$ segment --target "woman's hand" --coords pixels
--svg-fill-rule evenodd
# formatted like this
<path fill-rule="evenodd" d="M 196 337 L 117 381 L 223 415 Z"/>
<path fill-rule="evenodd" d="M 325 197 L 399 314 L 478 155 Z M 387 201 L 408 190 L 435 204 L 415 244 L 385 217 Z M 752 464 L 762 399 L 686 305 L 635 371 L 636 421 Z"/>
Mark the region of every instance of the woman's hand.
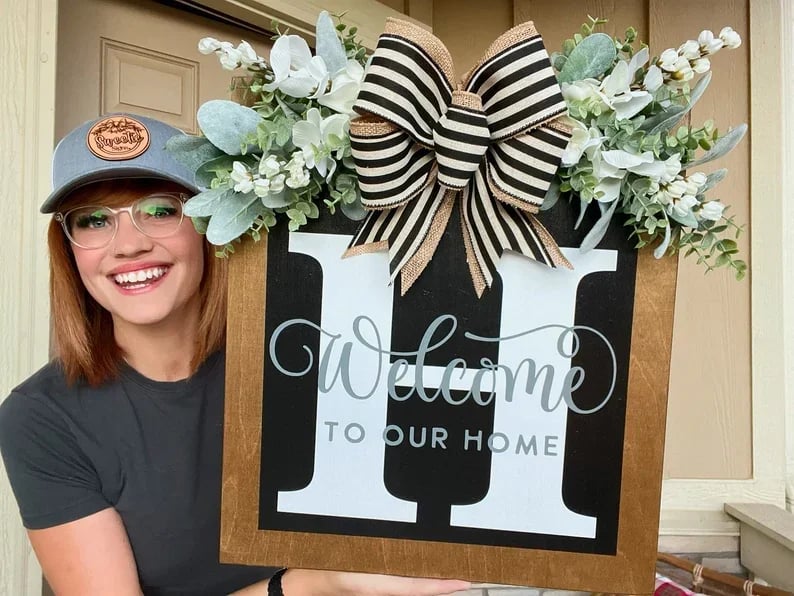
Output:
<path fill-rule="evenodd" d="M 282 588 L 285 596 L 439 596 L 469 589 L 471 584 L 467 581 L 455 580 L 429 579 L 359 573 L 296 569 L 289 569 L 282 578 Z"/>

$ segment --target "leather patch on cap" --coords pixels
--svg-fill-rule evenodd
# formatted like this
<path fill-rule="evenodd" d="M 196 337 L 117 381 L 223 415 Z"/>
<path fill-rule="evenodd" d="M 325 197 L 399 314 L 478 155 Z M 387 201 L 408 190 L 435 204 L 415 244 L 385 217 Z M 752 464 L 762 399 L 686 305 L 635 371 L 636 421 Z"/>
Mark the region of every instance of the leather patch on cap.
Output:
<path fill-rule="evenodd" d="M 150 135 L 148 130 L 142 122 L 126 116 L 114 116 L 102 119 L 92 126 L 87 134 L 86 141 L 88 147 L 93 154 L 101 159 L 114 161 L 134 159 L 149 149 Z"/>

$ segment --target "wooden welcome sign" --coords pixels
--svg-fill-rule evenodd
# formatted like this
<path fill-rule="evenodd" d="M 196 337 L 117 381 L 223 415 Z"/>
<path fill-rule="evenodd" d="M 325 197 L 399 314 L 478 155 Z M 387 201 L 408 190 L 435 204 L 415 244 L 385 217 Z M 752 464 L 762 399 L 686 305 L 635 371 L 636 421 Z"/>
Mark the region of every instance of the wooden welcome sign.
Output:
<path fill-rule="evenodd" d="M 223 562 L 360 571 L 609 592 L 648 593 L 653 591 L 676 268 L 675 259 L 654 260 L 649 252 L 632 250 L 618 221 L 597 250 L 581 254 L 568 202 L 561 201 L 541 218 L 575 269 L 553 269 L 508 251 L 502 256 L 493 286 L 477 299 L 467 267 L 458 213 L 454 213 L 430 265 L 403 297 L 399 280 L 389 285 L 388 256 L 380 252 L 341 258 L 358 226 L 341 215 L 323 217 L 297 233 L 279 225 L 258 243 L 246 242 L 230 261 L 230 298 L 221 548 Z"/>

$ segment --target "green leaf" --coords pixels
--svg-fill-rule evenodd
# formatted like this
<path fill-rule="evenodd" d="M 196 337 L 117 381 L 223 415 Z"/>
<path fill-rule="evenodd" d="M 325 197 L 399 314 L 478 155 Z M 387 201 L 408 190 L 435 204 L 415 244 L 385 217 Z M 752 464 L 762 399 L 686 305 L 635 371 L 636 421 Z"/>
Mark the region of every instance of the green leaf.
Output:
<path fill-rule="evenodd" d="M 332 19 L 328 12 L 322 11 L 319 15 L 316 24 L 316 55 L 322 57 L 325 63 L 329 73 L 333 74 L 345 68 L 347 60 L 343 46 L 337 35 L 336 29 Z"/>
<path fill-rule="evenodd" d="M 230 155 L 238 155 L 242 153 L 241 146 L 244 140 L 250 136 L 255 138 L 257 127 L 262 118 L 255 110 L 232 101 L 224 100 L 212 100 L 202 104 L 197 113 L 197 120 L 202 131 L 208 140 L 223 152 Z"/>
<path fill-rule="evenodd" d="M 662 133 L 666 134 L 678 123 L 688 110 L 687 106 L 671 105 L 664 110 L 648 118 L 638 127 L 650 134 Z"/>
<path fill-rule="evenodd" d="M 724 179 L 728 172 L 727 168 L 723 168 L 709 174 L 703 187 L 701 188 L 700 193 L 702 194 L 706 192 Z"/>
<path fill-rule="evenodd" d="M 736 252 L 738 249 L 737 243 L 733 240 L 729 239 L 723 239 L 718 243 L 720 248 L 725 252 Z"/>
<path fill-rule="evenodd" d="M 720 267 L 726 265 L 730 262 L 730 256 L 726 254 L 719 254 L 715 260 L 714 265 L 716 267 Z"/>
<path fill-rule="evenodd" d="M 552 181 L 540 207 L 540 211 L 546 211 L 552 208 L 558 201 L 561 195 L 559 178 L 555 177 Z"/>
<path fill-rule="evenodd" d="M 677 215 L 674 209 L 670 216 L 671 218 L 682 225 L 687 227 L 696 228 L 698 227 L 698 221 L 693 213 L 689 212 L 684 216 Z M 698 241 L 701 239 L 698 235 L 693 235 L 693 239 L 697 237 Z"/>
<path fill-rule="evenodd" d="M 297 202 L 294 207 L 298 210 L 302 212 L 303 214 L 308 215 L 311 211 L 310 203 L 304 202 Z"/>
<path fill-rule="evenodd" d="M 705 92 L 712 79 L 712 72 L 708 72 L 697 81 L 689 96 L 689 103 L 688 108 L 690 111 L 700 99 Z"/>
<path fill-rule="evenodd" d="M 215 158 L 223 154 L 223 152 L 213 145 L 207 138 L 182 134 L 169 138 L 165 145 L 166 151 L 172 155 L 174 159 L 186 166 L 192 172 L 198 169 L 202 164 Z"/>
<path fill-rule="evenodd" d="M 206 234 L 208 241 L 219 246 L 229 243 L 243 235 L 251 226 L 257 217 L 263 213 L 265 209 L 258 197 L 253 192 L 248 193 L 233 193 L 225 199 L 211 219 Z"/>
<path fill-rule="evenodd" d="M 747 130 L 747 124 L 741 124 L 724 135 L 716 140 L 712 149 L 700 157 L 700 159 L 684 164 L 688 168 L 696 167 L 724 156 L 734 148 L 743 138 Z"/>
<path fill-rule="evenodd" d="M 233 194 L 234 191 L 224 186 L 207 190 L 193 197 L 186 202 L 183 209 L 185 216 L 196 218 L 213 216 L 218 209 L 221 203 L 229 194 Z"/>
<path fill-rule="evenodd" d="M 287 118 L 281 118 L 277 120 L 276 137 L 276 143 L 283 148 L 291 139 L 292 135 L 292 122 Z"/>
<path fill-rule="evenodd" d="M 343 202 L 340 205 L 342 213 L 349 219 L 353 221 L 361 221 L 366 217 L 368 213 L 361 204 L 360 200 L 357 200 L 351 203 Z"/>
<path fill-rule="evenodd" d="M 291 222 L 296 222 L 299 226 L 307 224 L 306 214 L 298 209 L 294 208 L 288 210 L 287 214 Z"/>
<path fill-rule="evenodd" d="M 200 234 L 206 234 L 207 227 L 209 222 L 210 217 L 192 217 L 191 220 L 195 230 Z"/>
<path fill-rule="evenodd" d="M 283 191 L 279 193 L 270 193 L 262 197 L 261 201 L 264 206 L 269 208 L 276 209 L 288 206 L 292 202 L 286 191 Z"/>
<path fill-rule="evenodd" d="M 595 248 L 605 235 L 609 227 L 609 225 L 619 202 L 617 200 L 612 202 L 611 206 L 606 210 L 584 238 L 580 247 L 580 252 L 587 252 Z"/>
<path fill-rule="evenodd" d="M 213 179 L 217 177 L 219 173 L 224 173 L 228 174 L 232 169 L 234 161 L 241 161 L 251 166 L 257 163 L 256 159 L 251 156 L 241 156 L 221 155 L 221 156 L 204 163 L 196 170 L 196 183 L 201 187 L 209 187 Z"/>
<path fill-rule="evenodd" d="M 584 200 L 585 199 L 580 199 L 580 209 L 579 214 L 574 226 L 574 230 L 578 229 L 582 222 L 587 208 L 590 203 Z"/>
<path fill-rule="evenodd" d="M 671 230 L 669 224 L 665 226 L 665 234 L 662 243 L 654 250 L 653 254 L 656 259 L 661 259 L 665 254 L 670 243 L 671 237 Z"/>
<path fill-rule="evenodd" d="M 617 53 L 613 39 L 609 35 L 602 33 L 595 33 L 584 38 L 571 52 L 558 78 L 560 82 L 571 82 L 588 78 L 597 78 L 604 74 L 614 63 Z"/>

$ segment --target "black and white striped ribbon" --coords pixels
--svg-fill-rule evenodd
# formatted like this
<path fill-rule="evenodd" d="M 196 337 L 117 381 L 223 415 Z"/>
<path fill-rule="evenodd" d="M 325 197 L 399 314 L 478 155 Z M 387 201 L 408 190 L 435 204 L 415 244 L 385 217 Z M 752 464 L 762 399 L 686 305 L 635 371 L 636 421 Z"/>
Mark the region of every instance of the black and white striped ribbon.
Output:
<path fill-rule="evenodd" d="M 550 266 L 569 265 L 534 215 L 548 190 L 569 137 L 564 128 L 548 125 L 565 111 L 565 104 L 541 38 L 530 23 L 519 26 L 501 36 L 458 89 L 454 88 L 451 57 L 439 39 L 411 24 L 389 19 L 369 66 L 354 109 L 365 116 L 351 121 L 351 144 L 364 206 L 371 211 L 350 246 L 350 252 L 388 244 L 392 279 L 410 263 L 413 270 L 424 268 L 432 255 L 420 250 L 428 235 L 439 231 L 432 223 L 448 190 L 460 192 L 464 231 L 473 280 L 479 295 L 493 280 L 502 251 L 510 249 Z"/>

